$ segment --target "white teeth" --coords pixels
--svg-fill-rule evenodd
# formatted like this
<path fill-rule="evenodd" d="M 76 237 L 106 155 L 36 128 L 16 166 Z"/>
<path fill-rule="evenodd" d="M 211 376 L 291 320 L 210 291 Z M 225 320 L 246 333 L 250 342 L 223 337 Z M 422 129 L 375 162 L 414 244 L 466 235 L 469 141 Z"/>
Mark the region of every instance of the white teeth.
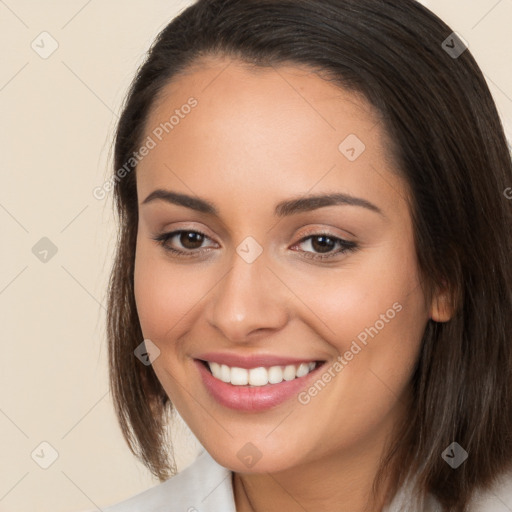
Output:
<path fill-rule="evenodd" d="M 249 372 L 245 369 L 236 367 L 232 367 L 231 370 L 231 383 L 234 385 L 246 385 L 248 384 Z"/>
<path fill-rule="evenodd" d="M 253 386 L 260 386 L 268 384 L 268 374 L 267 370 L 263 367 L 259 367 L 251 369 L 247 372 L 248 374 L 248 383 Z"/>
<path fill-rule="evenodd" d="M 228 383 L 230 382 L 231 376 L 230 368 L 226 365 L 221 365 L 219 378 L 223 381 L 223 382 Z"/>
<path fill-rule="evenodd" d="M 267 372 L 268 374 L 268 383 L 272 384 L 276 384 L 282 382 L 283 380 L 283 371 L 281 367 L 279 366 L 274 366 L 269 368 Z"/>
<path fill-rule="evenodd" d="M 220 371 L 220 366 L 218 363 L 214 362 L 208 362 L 210 369 L 212 372 L 213 374 L 214 370 L 217 375 L 218 375 Z"/>
<path fill-rule="evenodd" d="M 298 365 L 274 366 L 268 368 L 262 367 L 247 369 L 236 367 L 230 367 L 226 365 L 213 362 L 208 362 L 208 364 L 213 376 L 226 383 L 231 383 L 232 385 L 245 386 L 263 386 L 269 384 L 276 384 L 280 383 L 284 380 L 289 381 L 299 377 L 303 377 L 316 368 L 316 362 L 302 363 Z"/>
<path fill-rule="evenodd" d="M 305 363 L 301 363 L 297 369 L 296 371 L 296 375 L 297 377 L 301 377 L 307 375 L 309 372 L 309 364 Z"/>
<path fill-rule="evenodd" d="M 296 376 L 296 367 L 293 365 L 287 365 L 284 370 L 283 375 L 284 380 L 288 381 L 293 380 Z"/>

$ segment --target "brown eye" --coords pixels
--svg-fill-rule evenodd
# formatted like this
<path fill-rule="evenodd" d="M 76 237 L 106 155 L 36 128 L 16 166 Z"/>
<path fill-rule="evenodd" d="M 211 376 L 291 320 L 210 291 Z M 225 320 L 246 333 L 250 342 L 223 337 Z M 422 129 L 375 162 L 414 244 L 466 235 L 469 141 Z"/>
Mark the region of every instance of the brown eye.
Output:
<path fill-rule="evenodd" d="M 337 257 L 349 252 L 356 251 L 358 247 L 356 243 L 342 239 L 326 233 L 317 233 L 304 238 L 295 246 L 301 248 L 304 258 L 311 259 L 315 259 L 319 260 Z"/>
<path fill-rule="evenodd" d="M 167 233 L 162 233 L 152 238 L 167 251 L 173 255 L 178 256 L 185 256 L 195 257 L 208 251 L 213 247 L 210 246 L 204 246 L 205 241 L 209 240 L 212 241 L 208 236 L 200 232 L 189 230 L 180 230 Z"/>
<path fill-rule="evenodd" d="M 318 236 L 312 237 L 311 242 L 312 247 L 316 252 L 323 253 L 329 252 L 331 250 L 335 247 L 336 243 L 332 238 L 322 235 Z"/>
<path fill-rule="evenodd" d="M 204 241 L 204 235 L 200 233 L 191 231 L 182 231 L 179 237 L 179 241 L 183 248 L 192 250 L 197 249 L 201 247 Z"/>

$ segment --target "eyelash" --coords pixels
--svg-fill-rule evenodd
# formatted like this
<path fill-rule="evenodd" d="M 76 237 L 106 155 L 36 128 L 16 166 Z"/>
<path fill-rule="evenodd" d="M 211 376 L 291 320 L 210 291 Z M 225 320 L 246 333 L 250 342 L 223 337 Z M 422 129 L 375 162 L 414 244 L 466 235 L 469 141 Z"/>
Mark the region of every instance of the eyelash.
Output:
<path fill-rule="evenodd" d="M 305 259 L 318 260 L 328 260 L 338 255 L 356 251 L 359 246 L 354 242 L 348 241 L 325 232 L 320 232 L 308 235 L 294 245 L 299 245 L 310 239 L 322 237 L 327 237 L 341 247 L 336 251 L 325 253 L 313 253 L 309 251 L 303 251 Z M 171 247 L 166 243 L 174 237 L 183 233 L 192 233 L 201 235 L 209 239 L 207 235 L 199 231 L 191 230 L 177 230 L 172 232 L 160 234 L 152 238 L 168 252 L 177 257 L 190 258 L 200 256 L 209 249 L 199 249 L 183 251 Z"/>

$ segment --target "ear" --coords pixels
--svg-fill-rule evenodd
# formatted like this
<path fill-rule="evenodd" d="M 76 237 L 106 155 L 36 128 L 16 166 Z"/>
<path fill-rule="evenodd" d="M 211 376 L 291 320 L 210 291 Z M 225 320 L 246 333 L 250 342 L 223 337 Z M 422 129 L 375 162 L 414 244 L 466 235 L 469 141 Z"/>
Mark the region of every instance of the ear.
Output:
<path fill-rule="evenodd" d="M 434 295 L 430 307 L 429 313 L 431 319 L 437 322 L 448 322 L 452 318 L 454 314 L 453 297 L 447 287 L 445 287 L 441 290 L 438 290 Z"/>

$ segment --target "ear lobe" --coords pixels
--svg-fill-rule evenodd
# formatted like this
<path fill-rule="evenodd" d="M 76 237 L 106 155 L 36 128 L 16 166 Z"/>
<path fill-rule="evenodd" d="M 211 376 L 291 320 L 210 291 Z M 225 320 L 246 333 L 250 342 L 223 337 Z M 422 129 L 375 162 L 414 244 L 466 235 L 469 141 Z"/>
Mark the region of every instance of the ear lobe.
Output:
<path fill-rule="evenodd" d="M 438 291 L 434 296 L 430 308 L 430 318 L 437 322 L 448 322 L 453 316 L 454 312 L 453 301 L 450 293 L 445 287 L 445 291 Z"/>

